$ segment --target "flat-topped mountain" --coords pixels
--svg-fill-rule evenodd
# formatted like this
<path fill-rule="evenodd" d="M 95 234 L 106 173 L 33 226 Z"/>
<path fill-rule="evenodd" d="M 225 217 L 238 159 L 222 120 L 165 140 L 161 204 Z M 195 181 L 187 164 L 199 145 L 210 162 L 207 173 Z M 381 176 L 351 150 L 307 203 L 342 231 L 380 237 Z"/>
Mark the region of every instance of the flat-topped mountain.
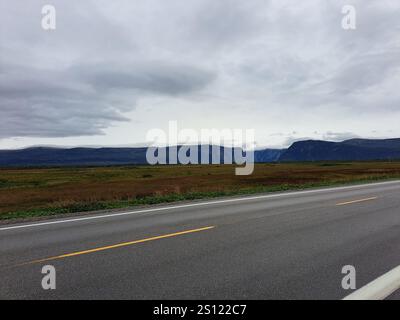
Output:
<path fill-rule="evenodd" d="M 385 139 L 381 140 L 359 139 L 352 139 L 341 142 L 334 142 L 313 140 L 301 141 L 293 143 L 287 150 L 283 152 L 279 158 L 279 161 L 318 161 L 341 160 L 345 161 L 368 160 L 391 160 L 400 159 L 400 139 Z"/>
<path fill-rule="evenodd" d="M 380 140 L 362 139 L 353 139 L 340 142 L 309 140 L 296 142 L 286 149 L 272 149 L 256 150 L 254 156 L 255 162 L 260 163 L 266 162 L 311 161 L 355 161 L 378 160 L 400 160 L 400 139 L 384 139 Z M 148 164 L 146 158 L 147 147 L 133 148 L 112 148 L 108 147 L 102 148 L 63 148 L 41 147 L 34 147 L 18 150 L 0 150 L 0 167 L 21 166 L 92 166 L 115 165 L 143 165 Z M 233 149 L 219 146 L 213 146 L 219 149 L 220 155 L 219 162 L 224 163 L 223 155 L 226 151 L 232 154 Z M 202 156 L 208 157 L 211 164 L 213 151 L 212 146 L 208 146 L 208 154 Z M 201 159 L 201 149 L 199 145 L 198 159 Z M 167 158 L 166 163 L 174 163 Z M 183 146 L 178 146 L 179 151 Z"/>

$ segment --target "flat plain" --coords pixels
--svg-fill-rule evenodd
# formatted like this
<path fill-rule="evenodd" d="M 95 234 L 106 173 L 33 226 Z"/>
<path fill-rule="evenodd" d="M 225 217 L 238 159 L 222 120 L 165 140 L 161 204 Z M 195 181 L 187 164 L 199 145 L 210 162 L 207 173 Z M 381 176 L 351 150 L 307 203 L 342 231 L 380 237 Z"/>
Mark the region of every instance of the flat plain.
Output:
<path fill-rule="evenodd" d="M 142 205 L 225 196 L 301 189 L 364 182 L 368 182 L 400 178 L 400 162 L 318 162 L 314 163 L 290 163 L 256 164 L 254 174 L 247 176 L 236 176 L 234 165 L 191 165 L 86 167 L 34 168 L 0 168 L 0 219 L 4 220 L 8 219 L 54 215 L 59 214 L 132 207 Z"/>

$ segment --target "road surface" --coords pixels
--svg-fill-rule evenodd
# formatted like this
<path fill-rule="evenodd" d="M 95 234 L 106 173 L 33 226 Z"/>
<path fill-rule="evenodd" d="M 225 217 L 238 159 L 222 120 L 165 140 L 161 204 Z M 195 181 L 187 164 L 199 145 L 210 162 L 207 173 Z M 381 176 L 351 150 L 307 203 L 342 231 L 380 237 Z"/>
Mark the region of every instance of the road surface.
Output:
<path fill-rule="evenodd" d="M 357 289 L 400 265 L 400 182 L 394 181 L 367 185 L 212 200 L 141 209 L 114 214 L 103 213 L 95 215 L 10 225 L 0 225 L 0 299 L 342 299 L 353 291 L 342 289 L 342 267 L 349 264 L 355 267 Z M 56 271 L 56 290 L 44 290 L 41 285 L 44 276 L 41 272 L 44 265 L 53 265 Z M 398 290 L 388 299 L 400 299 Z"/>

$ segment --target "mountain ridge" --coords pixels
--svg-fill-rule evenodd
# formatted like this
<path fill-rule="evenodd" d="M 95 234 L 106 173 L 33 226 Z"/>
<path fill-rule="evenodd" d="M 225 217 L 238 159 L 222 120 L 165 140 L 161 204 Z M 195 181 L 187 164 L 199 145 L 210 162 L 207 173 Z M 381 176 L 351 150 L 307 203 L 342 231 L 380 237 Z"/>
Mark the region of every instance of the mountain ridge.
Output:
<path fill-rule="evenodd" d="M 320 140 L 307 140 L 295 142 L 280 156 L 279 160 L 284 162 L 291 161 L 347 161 L 380 160 L 394 160 L 400 159 L 400 139 L 351 139 L 340 142 L 336 142 Z"/>
<path fill-rule="evenodd" d="M 400 137 L 391 139 L 351 139 L 339 142 L 320 140 L 306 140 L 294 142 L 288 149 L 267 149 L 255 150 L 254 159 L 256 163 L 312 161 L 356 161 L 379 160 L 400 160 Z M 91 166 L 114 165 L 147 165 L 146 155 L 147 147 L 71 147 L 41 146 L 34 146 L 22 149 L 8 150 L 0 150 L 0 167 L 65 166 Z M 232 153 L 234 148 L 220 146 L 214 146 L 220 149 L 220 162 L 224 163 L 222 158 L 225 150 Z M 210 164 L 212 157 L 212 146 L 208 145 Z M 200 144 L 198 156 L 200 160 Z M 181 144 L 178 149 L 182 148 Z"/>

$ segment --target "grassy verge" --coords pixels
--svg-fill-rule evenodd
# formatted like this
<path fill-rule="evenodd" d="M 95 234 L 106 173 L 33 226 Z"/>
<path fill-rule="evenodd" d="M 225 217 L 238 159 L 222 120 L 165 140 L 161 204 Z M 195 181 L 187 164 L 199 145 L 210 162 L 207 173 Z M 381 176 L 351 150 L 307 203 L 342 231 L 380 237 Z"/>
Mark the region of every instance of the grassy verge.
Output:
<path fill-rule="evenodd" d="M 235 190 L 227 190 L 204 192 L 173 193 L 162 195 L 156 195 L 137 197 L 130 199 L 122 200 L 88 201 L 76 202 L 69 204 L 53 204 L 37 208 L 25 210 L 18 210 L 10 212 L 5 212 L 0 215 L 0 220 L 10 220 L 28 218 L 45 217 L 58 216 L 63 214 L 80 213 L 104 210 L 120 209 L 125 208 L 133 208 L 137 206 L 161 204 L 181 201 L 207 199 L 230 196 L 247 195 L 262 193 L 302 190 L 321 187 L 329 187 L 367 183 L 400 179 L 400 175 L 384 175 L 359 179 L 355 179 L 333 180 L 321 182 L 293 184 L 288 183 L 270 186 L 264 186 L 248 187 Z"/>

